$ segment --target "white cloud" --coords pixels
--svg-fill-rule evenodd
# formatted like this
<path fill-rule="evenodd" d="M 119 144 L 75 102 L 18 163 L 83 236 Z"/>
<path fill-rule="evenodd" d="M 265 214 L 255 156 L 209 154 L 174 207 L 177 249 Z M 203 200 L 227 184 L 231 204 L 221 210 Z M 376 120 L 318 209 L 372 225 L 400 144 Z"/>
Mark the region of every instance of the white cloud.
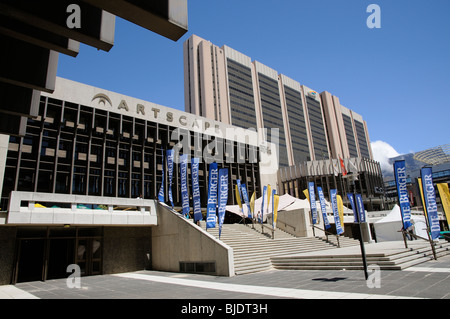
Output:
<path fill-rule="evenodd" d="M 395 157 L 402 155 L 396 151 L 391 145 L 383 141 L 378 140 L 380 141 L 377 141 L 371 142 L 371 144 L 374 160 L 379 162 L 383 173 L 392 171 L 392 165 L 393 164 L 389 163 L 389 159 Z"/>

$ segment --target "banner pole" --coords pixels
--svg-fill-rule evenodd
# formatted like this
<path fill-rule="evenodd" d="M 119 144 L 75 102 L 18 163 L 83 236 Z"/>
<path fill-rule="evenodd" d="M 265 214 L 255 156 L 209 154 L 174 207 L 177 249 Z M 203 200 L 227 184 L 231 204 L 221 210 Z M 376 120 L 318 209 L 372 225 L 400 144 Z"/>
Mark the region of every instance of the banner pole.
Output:
<path fill-rule="evenodd" d="M 435 250 L 434 244 L 431 237 L 431 229 L 428 218 L 428 214 L 426 206 L 427 206 L 424 200 L 423 183 L 422 185 L 424 178 L 423 180 L 422 171 L 421 169 L 421 175 L 419 187 L 420 192 L 425 215 L 425 220 L 426 222 L 428 239 L 431 247 L 434 259 L 437 260 L 437 256 Z"/>
<path fill-rule="evenodd" d="M 406 249 L 408 249 L 407 239 L 405 233 L 406 229 L 405 228 L 404 215 L 403 217 L 402 205 L 400 197 L 399 187 L 399 183 L 397 175 L 396 166 L 397 160 L 393 165 L 394 170 L 394 174 L 397 191 L 398 196 L 398 200 L 400 208 L 400 212 L 402 221 L 402 233 L 403 239 L 405 246 Z"/>

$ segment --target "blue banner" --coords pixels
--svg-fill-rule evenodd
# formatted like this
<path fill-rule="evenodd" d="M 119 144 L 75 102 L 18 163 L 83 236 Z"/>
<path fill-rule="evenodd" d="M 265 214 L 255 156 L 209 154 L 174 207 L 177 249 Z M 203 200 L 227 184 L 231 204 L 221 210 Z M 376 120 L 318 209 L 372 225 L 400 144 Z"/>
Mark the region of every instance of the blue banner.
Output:
<path fill-rule="evenodd" d="M 315 186 L 314 182 L 309 182 L 308 184 L 308 188 L 310 204 L 312 219 L 313 224 L 317 224 L 318 223 L 318 219 L 316 203 L 315 194 Z"/>
<path fill-rule="evenodd" d="M 219 180 L 218 201 L 218 207 L 219 229 L 219 239 L 220 239 L 222 227 L 224 221 L 227 201 L 228 201 L 228 170 L 229 169 L 225 168 L 219 170 Z"/>
<path fill-rule="evenodd" d="M 265 207 L 264 205 L 265 195 L 267 191 L 267 186 L 264 186 L 263 189 L 262 200 L 260 216 L 258 216 L 259 221 L 262 225 L 263 222 L 264 208 Z"/>
<path fill-rule="evenodd" d="M 324 223 L 325 229 L 329 229 L 331 226 L 329 223 L 327 216 L 326 209 L 326 202 L 325 200 L 323 191 L 321 187 L 317 187 L 317 190 L 321 207 L 322 214 Z"/>
<path fill-rule="evenodd" d="M 276 189 L 274 189 L 273 188 L 271 197 L 272 207 L 272 227 L 274 230 L 275 226 L 275 220 L 274 215 L 275 207 L 275 203 L 274 199 L 276 194 Z"/>
<path fill-rule="evenodd" d="M 248 193 L 247 188 L 245 184 L 242 184 L 241 186 L 242 192 L 242 196 L 247 207 L 248 211 L 248 218 L 252 219 L 252 215 L 250 205 Z"/>
<path fill-rule="evenodd" d="M 402 217 L 403 225 L 405 230 L 412 226 L 411 221 L 411 215 L 410 202 L 407 190 L 407 180 L 405 161 L 404 160 L 400 161 L 394 161 L 394 174 L 397 187 L 398 196 L 401 213 Z"/>
<path fill-rule="evenodd" d="M 216 224 L 217 199 L 218 195 L 218 164 L 214 162 L 210 164 L 209 169 L 209 181 L 208 192 L 207 213 L 206 228 L 215 228 Z"/>
<path fill-rule="evenodd" d="M 187 169 L 188 155 L 186 154 L 180 156 L 180 164 L 181 186 L 182 208 L 182 215 L 186 217 L 187 218 L 189 218 L 190 207 L 189 204 L 188 184 L 187 177 Z"/>
<path fill-rule="evenodd" d="M 421 174 L 423 193 L 429 224 L 431 234 L 431 238 L 434 240 L 440 238 L 440 226 L 435 194 L 435 191 L 432 176 L 432 169 L 429 167 L 425 167 L 421 169 Z"/>
<path fill-rule="evenodd" d="M 336 232 L 338 236 L 344 232 L 342 228 L 338 211 L 337 200 L 337 190 L 335 189 L 331 189 L 330 192 L 330 198 L 333 214 L 336 228 Z"/>
<path fill-rule="evenodd" d="M 199 162 L 200 162 L 198 158 L 192 158 L 191 161 L 191 167 L 192 189 L 192 199 L 194 210 L 194 223 L 198 221 L 203 219 L 202 212 L 202 208 L 200 200 L 200 187 L 198 179 L 198 168 Z"/>
<path fill-rule="evenodd" d="M 200 195 L 199 178 L 199 159 L 197 158 L 192 158 L 191 161 L 191 170 L 192 186 L 193 204 L 194 222 L 200 221 L 202 220 L 201 203 Z"/>
<path fill-rule="evenodd" d="M 169 200 L 172 206 L 172 209 L 174 206 L 173 202 L 172 189 L 172 184 L 173 170 L 173 166 L 174 150 L 167 150 L 166 153 L 167 158 L 168 174 L 169 183 L 168 192 Z"/>
<path fill-rule="evenodd" d="M 347 196 L 352 208 L 354 216 L 354 223 L 358 223 L 359 221 L 358 214 L 355 203 L 354 194 L 352 193 L 347 193 Z"/>
<path fill-rule="evenodd" d="M 165 180 L 165 176 L 164 171 L 165 173 L 164 160 L 164 154 L 162 149 L 161 148 L 162 160 L 162 177 L 161 184 L 158 195 L 158 201 L 163 202 L 164 204 L 165 200 L 164 188 Z"/>
<path fill-rule="evenodd" d="M 366 216 L 363 202 L 362 195 L 360 194 L 355 194 L 356 205 L 358 213 L 359 221 L 363 223 L 367 222 L 366 221 Z"/>

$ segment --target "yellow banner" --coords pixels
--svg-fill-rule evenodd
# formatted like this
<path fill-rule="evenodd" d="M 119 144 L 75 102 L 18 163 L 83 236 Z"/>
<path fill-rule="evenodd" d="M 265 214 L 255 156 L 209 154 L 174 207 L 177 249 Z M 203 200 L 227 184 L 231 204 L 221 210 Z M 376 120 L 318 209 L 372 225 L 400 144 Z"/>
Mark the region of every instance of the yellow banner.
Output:
<path fill-rule="evenodd" d="M 235 194 L 236 200 L 238 204 L 240 209 L 242 209 L 242 205 L 240 197 L 239 189 L 237 183 L 235 186 Z"/>
<path fill-rule="evenodd" d="M 250 200 L 250 208 L 253 219 L 254 218 L 254 214 L 255 200 L 256 193 L 254 191 Z"/>
<path fill-rule="evenodd" d="M 344 209 L 342 197 L 340 195 L 336 195 L 338 211 L 341 225 L 342 229 L 344 229 Z"/>
<path fill-rule="evenodd" d="M 309 201 L 309 193 L 308 189 L 304 189 L 306 190 L 303 190 L 304 195 L 305 195 L 307 200 Z"/>
<path fill-rule="evenodd" d="M 277 213 L 279 201 L 279 195 L 274 195 L 274 214 L 273 212 L 274 218 L 274 226 L 276 225 L 277 217 Z"/>
<path fill-rule="evenodd" d="M 428 218 L 427 213 L 426 206 L 423 193 L 422 179 L 420 178 L 418 178 L 418 181 L 420 193 L 422 203 L 425 216 L 425 218 L 429 219 Z"/>
<path fill-rule="evenodd" d="M 449 188 L 447 183 L 438 183 L 437 186 L 441 200 L 445 214 L 449 228 L 450 226 L 450 193 Z"/>
<path fill-rule="evenodd" d="M 271 196 L 272 198 L 272 192 L 270 184 L 267 187 L 267 211 L 269 214 L 270 210 L 270 205 L 269 207 Z"/>

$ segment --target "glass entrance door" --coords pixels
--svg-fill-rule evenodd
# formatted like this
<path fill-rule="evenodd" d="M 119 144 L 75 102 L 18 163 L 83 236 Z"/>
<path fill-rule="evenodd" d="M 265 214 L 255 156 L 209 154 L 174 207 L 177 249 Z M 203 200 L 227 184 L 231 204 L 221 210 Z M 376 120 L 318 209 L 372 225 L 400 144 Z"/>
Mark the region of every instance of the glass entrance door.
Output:
<path fill-rule="evenodd" d="M 80 267 L 81 275 L 84 276 L 98 275 L 101 274 L 102 251 L 101 238 L 93 237 L 95 238 L 78 238 L 76 248 L 77 246 L 76 255 L 76 264 Z"/>

